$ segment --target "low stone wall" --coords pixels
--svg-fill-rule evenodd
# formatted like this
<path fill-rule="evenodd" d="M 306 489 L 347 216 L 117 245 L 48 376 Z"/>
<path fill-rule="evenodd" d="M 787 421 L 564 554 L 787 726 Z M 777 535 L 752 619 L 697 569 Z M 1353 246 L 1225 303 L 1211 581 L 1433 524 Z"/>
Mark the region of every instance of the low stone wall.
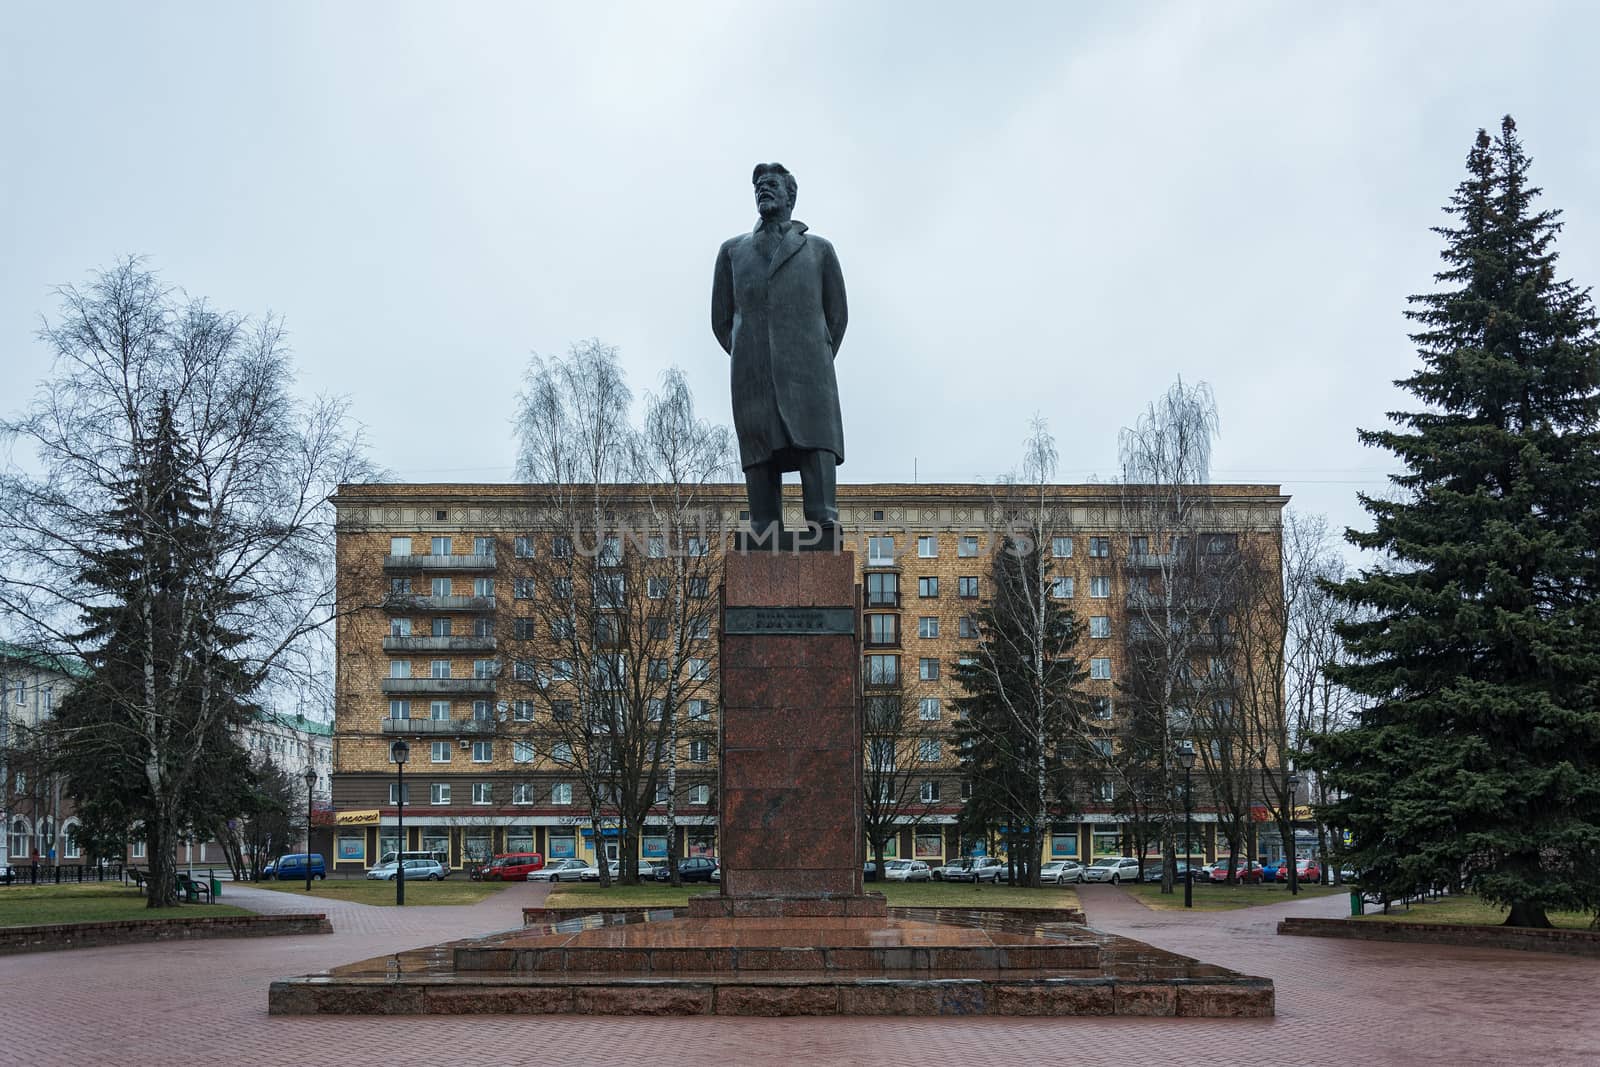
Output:
<path fill-rule="evenodd" d="M 142 919 L 102 922 L 0 927 L 0 955 L 129 944 L 156 941 L 295 935 L 334 932 L 324 912 L 293 914 L 201 917 L 190 919 Z"/>
<path fill-rule="evenodd" d="M 1476 948 L 1508 949 L 1557 953 L 1600 958 L 1600 932 L 1568 929 L 1539 929 L 1412 922 L 1368 921 L 1358 919 L 1289 918 L 1279 921 L 1278 934 L 1448 945 Z"/>
<path fill-rule="evenodd" d="M 523 912 L 524 926 L 553 924 L 568 920 L 600 915 L 606 923 L 624 922 L 629 917 L 643 916 L 648 913 L 654 913 L 663 918 L 687 914 L 687 908 L 656 905 L 626 905 L 612 906 L 599 905 L 593 906 L 559 907 L 524 907 Z"/>
<path fill-rule="evenodd" d="M 1038 908 L 1016 907 L 970 908 L 948 907 L 911 907 L 891 906 L 888 910 L 893 917 L 923 921 L 958 921 L 961 916 L 977 914 L 999 916 L 1031 922 L 1085 923 L 1085 916 L 1079 908 Z M 653 912 L 664 918 L 669 914 L 680 916 L 688 914 L 688 909 L 644 905 L 600 906 L 589 907 L 525 907 L 523 911 L 524 925 L 529 926 L 552 924 L 567 920 L 590 916 L 601 916 L 606 923 L 622 922 Z"/>

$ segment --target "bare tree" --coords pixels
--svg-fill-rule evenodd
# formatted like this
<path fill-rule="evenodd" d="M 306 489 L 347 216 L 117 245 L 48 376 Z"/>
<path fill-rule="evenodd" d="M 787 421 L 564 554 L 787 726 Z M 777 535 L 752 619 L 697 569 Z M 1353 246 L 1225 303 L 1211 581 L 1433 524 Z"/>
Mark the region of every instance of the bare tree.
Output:
<path fill-rule="evenodd" d="M 919 686 L 902 684 L 868 691 L 864 697 L 863 720 L 865 759 L 863 778 L 863 827 L 879 876 L 883 877 L 887 843 L 909 822 L 913 824 L 932 813 L 940 801 L 937 792 L 925 792 L 924 782 L 930 781 L 930 766 L 941 761 L 944 733 L 936 719 L 922 717 L 923 699 L 934 699 Z"/>
<path fill-rule="evenodd" d="M 1180 378 L 1132 427 L 1123 429 L 1119 441 L 1122 470 L 1118 498 L 1118 527 L 1128 532 L 1127 546 L 1106 547 L 1129 605 L 1123 692 L 1126 713 L 1139 719 L 1131 730 L 1145 740 L 1141 750 L 1151 763 L 1143 770 L 1155 808 L 1164 868 L 1162 892 L 1171 893 L 1175 874 L 1175 838 L 1180 794 L 1176 744 L 1189 729 L 1188 707 L 1196 658 L 1202 651 L 1209 620 L 1224 611 L 1228 584 L 1218 581 L 1202 538 L 1211 534 L 1214 522 L 1207 485 L 1212 442 L 1218 431 L 1217 408 L 1208 384 L 1186 385 Z"/>
<path fill-rule="evenodd" d="M 104 633 L 82 628 L 82 617 L 125 609 L 126 656 L 114 685 L 105 665 L 75 690 L 72 699 L 98 699 L 114 714 L 95 731 L 68 733 L 60 743 L 81 765 L 127 766 L 123 781 L 139 791 L 142 831 L 150 844 L 151 907 L 175 903 L 175 848 L 183 833 L 186 804 L 221 784 L 202 780 L 219 725 L 237 713 L 246 691 L 320 684 L 321 637 L 334 608 L 331 490 L 369 476 L 361 441 L 339 400 L 302 401 L 290 394 L 292 372 L 282 325 L 271 317 L 254 320 L 182 298 L 166 288 L 134 258 L 96 275 L 87 286 L 60 288 L 61 315 L 39 334 L 55 353 L 55 370 L 22 418 L 0 425 L 5 440 L 33 447 L 41 475 L 8 468 L 0 480 L 0 608 L 27 627 L 38 646 L 97 662 Z M 163 553 L 180 586 L 168 592 L 184 609 L 169 618 L 136 595 L 120 604 L 91 573 L 116 552 L 136 550 Z M 159 525 L 147 507 L 174 487 L 131 483 L 162 420 L 180 445 L 172 464 L 195 513 L 177 528 Z M 156 653 L 161 647 L 197 650 L 166 662 Z"/>

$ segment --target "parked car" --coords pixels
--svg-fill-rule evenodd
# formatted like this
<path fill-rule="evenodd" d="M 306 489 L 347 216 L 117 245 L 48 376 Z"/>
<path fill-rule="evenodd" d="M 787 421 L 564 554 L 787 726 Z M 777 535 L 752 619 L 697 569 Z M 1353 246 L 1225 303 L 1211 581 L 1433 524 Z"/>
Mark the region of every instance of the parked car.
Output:
<path fill-rule="evenodd" d="M 480 873 L 481 879 L 489 881 L 517 881 L 526 880 L 527 874 L 544 866 L 544 857 L 538 853 L 508 853 L 494 856 L 488 864 L 484 866 Z"/>
<path fill-rule="evenodd" d="M 1040 870 L 1041 883 L 1058 885 L 1078 882 L 1082 881 L 1083 867 L 1075 860 L 1055 860 L 1045 863 Z"/>
<path fill-rule="evenodd" d="M 370 880 L 388 880 L 394 877 L 396 865 L 394 861 L 377 864 L 367 870 L 364 876 Z"/>
<path fill-rule="evenodd" d="M 997 883 L 1005 867 L 1004 861 L 992 856 L 972 856 L 960 866 L 955 868 L 946 868 L 945 881 L 962 881 L 978 883 L 987 881 Z"/>
<path fill-rule="evenodd" d="M 1262 880 L 1269 882 L 1278 880 L 1278 875 L 1283 861 L 1279 860 L 1269 860 L 1261 864 L 1262 876 Z"/>
<path fill-rule="evenodd" d="M 581 872 L 581 879 L 585 881 L 599 881 L 599 869 L 598 864 L 591 864 Z M 642 859 L 638 862 L 638 874 L 640 878 L 654 878 L 654 865 Z M 615 880 L 621 876 L 621 865 L 620 860 L 611 860 L 608 865 L 608 872 L 610 880 Z"/>
<path fill-rule="evenodd" d="M 885 881 L 916 882 L 931 881 L 931 870 L 925 861 L 896 859 L 885 861 Z"/>
<path fill-rule="evenodd" d="M 1097 882 L 1117 885 L 1124 881 L 1137 882 L 1140 875 L 1140 863 L 1135 857 L 1102 857 L 1083 870 L 1082 882 Z"/>
<path fill-rule="evenodd" d="M 680 882 L 712 882 L 714 871 L 720 878 L 720 864 L 712 858 L 700 856 L 686 858 L 679 861 L 678 870 Z M 654 878 L 658 881 L 671 881 L 671 870 L 665 863 L 654 868 Z"/>
<path fill-rule="evenodd" d="M 8 885 L 17 877 L 17 873 L 8 865 L 4 864 L 0 864 L 0 883 Z"/>
<path fill-rule="evenodd" d="M 1321 881 L 1322 871 L 1314 859 L 1303 859 L 1296 862 L 1295 867 L 1296 876 L 1299 883 L 1316 883 Z M 1288 883 L 1288 866 L 1285 865 L 1279 870 L 1277 880 L 1281 882 Z"/>
<path fill-rule="evenodd" d="M 873 861 L 866 861 L 863 865 L 863 882 L 874 882 L 878 880 L 877 864 Z"/>
<path fill-rule="evenodd" d="M 438 881 L 449 876 L 450 870 L 438 861 L 433 859 L 408 859 L 403 862 L 405 881 Z M 376 877 L 381 880 L 392 881 L 397 877 L 398 869 L 394 863 L 380 865 L 367 873 L 369 878 Z"/>
<path fill-rule="evenodd" d="M 1248 884 L 1259 883 L 1263 881 L 1263 869 L 1262 865 L 1253 861 L 1241 861 L 1236 865 L 1235 874 L 1237 881 Z M 1223 883 L 1227 881 L 1228 865 L 1226 861 L 1222 861 L 1212 867 L 1211 879 L 1212 883 Z"/>
<path fill-rule="evenodd" d="M 553 883 L 564 881 L 573 882 L 581 880 L 583 871 L 589 866 L 585 861 L 575 858 L 565 858 L 554 860 L 540 868 L 532 870 L 525 876 L 525 880 L 531 882 L 547 881 Z"/>
<path fill-rule="evenodd" d="M 272 872 L 268 877 L 284 880 L 305 879 L 307 875 L 307 866 L 309 861 L 311 877 L 325 880 L 326 874 L 324 859 L 321 854 L 286 854 L 278 858 L 272 866 Z"/>
<path fill-rule="evenodd" d="M 1147 858 L 1142 880 L 1147 883 L 1158 883 L 1163 880 L 1164 864 L 1159 858 Z M 1189 875 L 1189 868 L 1186 861 L 1178 860 L 1175 864 L 1175 882 L 1181 884 Z"/>
<path fill-rule="evenodd" d="M 959 871 L 963 868 L 966 861 L 962 859 L 954 859 L 944 864 L 932 866 L 930 872 L 933 880 L 938 881 L 949 880 L 949 874 L 954 871 Z"/>

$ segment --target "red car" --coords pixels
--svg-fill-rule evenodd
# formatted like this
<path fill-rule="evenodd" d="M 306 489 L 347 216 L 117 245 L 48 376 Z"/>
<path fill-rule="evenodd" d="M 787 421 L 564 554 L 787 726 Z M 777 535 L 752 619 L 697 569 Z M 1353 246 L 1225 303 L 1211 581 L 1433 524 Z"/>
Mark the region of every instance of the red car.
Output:
<path fill-rule="evenodd" d="M 1296 862 L 1295 867 L 1298 883 L 1316 883 L 1320 881 L 1322 873 L 1320 868 L 1314 860 L 1304 859 Z M 1279 869 L 1277 876 L 1277 882 L 1288 883 L 1288 864 L 1283 864 Z"/>
<path fill-rule="evenodd" d="M 482 880 L 495 881 L 525 881 L 529 872 L 540 869 L 545 865 L 542 855 L 538 853 L 510 853 L 495 856 L 481 871 Z"/>
<path fill-rule="evenodd" d="M 1259 863 L 1244 861 L 1240 861 L 1235 868 L 1235 875 L 1238 882 L 1245 883 L 1252 883 L 1259 884 L 1263 878 L 1263 869 Z M 1228 874 L 1228 862 L 1226 856 L 1215 864 L 1211 870 L 1211 881 L 1215 883 L 1226 883 Z"/>

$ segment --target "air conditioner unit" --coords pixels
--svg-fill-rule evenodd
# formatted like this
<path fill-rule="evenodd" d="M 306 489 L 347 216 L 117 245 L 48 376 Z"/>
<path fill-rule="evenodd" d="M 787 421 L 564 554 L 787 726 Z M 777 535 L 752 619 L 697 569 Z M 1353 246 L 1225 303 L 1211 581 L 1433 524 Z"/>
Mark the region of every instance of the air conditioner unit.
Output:
<path fill-rule="evenodd" d="M 460 748 L 464 750 L 470 749 L 472 744 L 471 740 L 467 738 L 461 738 L 459 741 Z"/>

